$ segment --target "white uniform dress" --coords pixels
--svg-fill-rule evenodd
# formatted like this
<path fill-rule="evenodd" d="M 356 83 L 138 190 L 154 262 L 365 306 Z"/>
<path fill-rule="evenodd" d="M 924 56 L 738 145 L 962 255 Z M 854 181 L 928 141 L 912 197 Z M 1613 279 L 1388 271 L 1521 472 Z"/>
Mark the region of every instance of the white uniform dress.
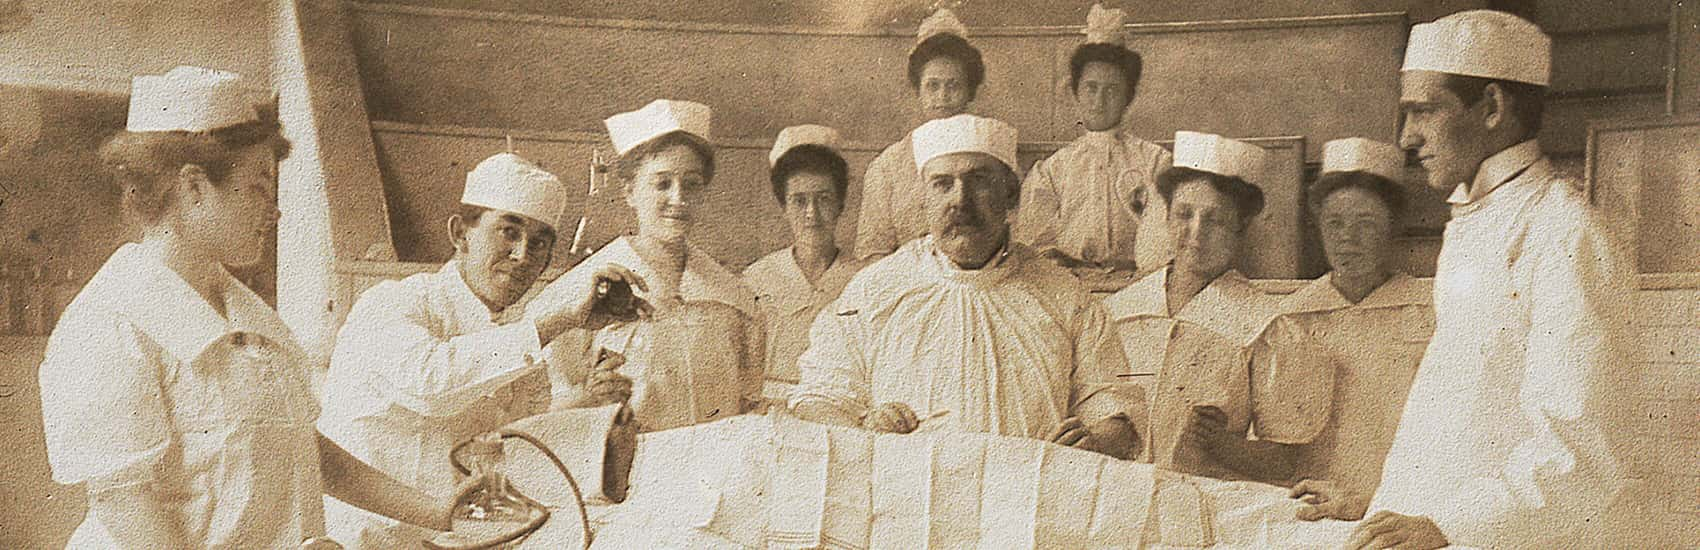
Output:
<path fill-rule="evenodd" d="M 800 379 L 796 362 L 808 345 L 808 333 L 810 325 L 819 312 L 836 299 L 850 279 L 865 263 L 852 259 L 850 251 L 841 251 L 830 266 L 811 283 L 796 262 L 791 246 L 766 256 L 746 268 L 742 278 L 746 287 L 754 292 L 764 320 L 767 338 L 763 395 L 766 399 L 783 401 Z"/>
<path fill-rule="evenodd" d="M 1132 210 L 1137 195 L 1155 196 L 1155 177 L 1172 164 L 1172 155 L 1162 147 L 1118 129 L 1104 132 L 1088 132 L 1037 165 L 1028 175 L 1022 187 L 1021 207 L 1014 230 L 1015 239 L 1039 250 L 1053 248 L 1072 258 L 1096 264 L 1133 264 L 1138 260 L 1168 260 L 1159 253 L 1149 258 L 1139 258 L 1139 241 L 1154 238 L 1166 240 L 1166 236 L 1141 234 L 1141 217 Z"/>
<path fill-rule="evenodd" d="M 574 401 L 582 396 L 584 382 L 600 348 L 623 354 L 627 362 L 616 371 L 633 381 L 631 403 L 640 431 L 664 430 L 737 415 L 760 400 L 765 338 L 753 297 L 737 277 L 700 249 L 691 247 L 679 288 L 683 306 L 671 311 L 659 311 L 653 320 L 613 324 L 593 333 L 581 330 L 570 330 L 550 344 L 550 365 L 557 370 L 555 389 L 559 401 Z M 610 263 L 625 266 L 653 286 L 660 276 L 639 257 L 626 236 L 611 242 L 561 277 L 584 278 Z M 640 297 L 655 300 L 634 289 Z"/>
<path fill-rule="evenodd" d="M 913 157 L 912 132 L 886 148 L 870 162 L 862 179 L 863 189 L 854 250 L 855 259 L 865 259 L 891 253 L 904 244 L 929 233 L 923 200 L 923 183 Z"/>
<path fill-rule="evenodd" d="M 495 314 L 475 295 L 460 274 L 457 261 L 450 261 L 437 271 L 379 283 L 362 294 L 340 330 L 324 386 L 322 432 L 358 458 L 402 482 L 445 499 L 457 480 L 448 455 L 455 443 L 496 428 L 528 412 L 546 410 L 549 395 L 546 388 L 536 388 L 533 396 L 514 396 L 518 380 L 547 380 L 541 366 L 536 325 L 523 321 L 523 302 Z M 436 534 L 431 530 L 398 522 L 326 497 L 331 536 L 348 545 L 367 548 L 412 547 Z M 540 407 L 531 407 L 524 401 L 537 401 Z"/>
<path fill-rule="evenodd" d="M 1332 373 L 1327 362 L 1317 360 L 1314 344 L 1290 326 L 1270 324 L 1280 308 L 1280 299 L 1254 288 L 1242 274 L 1231 270 L 1211 282 L 1171 317 L 1165 289 L 1170 267 L 1156 271 L 1105 300 L 1134 377 L 1150 394 L 1149 428 L 1140 430 L 1146 440 L 1142 459 L 1168 470 L 1230 480 L 1246 478 L 1185 443 L 1180 436 L 1193 406 L 1216 406 L 1228 416 L 1228 429 L 1234 433 L 1254 433 L 1259 439 L 1286 444 L 1309 443 L 1320 433 L 1327 419 Z"/>
<path fill-rule="evenodd" d="M 1334 370 L 1335 382 L 1329 423 L 1317 439 L 1303 448 L 1298 463 L 1299 478 L 1334 480 L 1361 495 L 1372 495 L 1379 484 L 1382 466 L 1398 424 L 1407 393 L 1435 324 L 1429 288 L 1410 276 L 1397 273 L 1354 305 L 1331 284 L 1332 274 L 1325 274 L 1286 298 L 1282 320 L 1322 345 Z"/>
<path fill-rule="evenodd" d="M 191 546 L 198 548 L 294 548 L 307 538 L 323 535 L 322 490 L 314 422 L 318 414 L 302 353 L 273 309 L 234 279 L 225 274 L 227 316 L 221 317 L 193 288 L 142 245 L 125 244 L 115 252 L 69 306 L 51 335 L 40 375 L 46 443 L 55 481 L 65 484 L 87 483 L 95 490 L 152 482 L 152 491 L 178 518 Z M 118 548 L 117 542 L 91 509 L 68 543 L 69 548 Z"/>
<path fill-rule="evenodd" d="M 1546 548 L 1609 545 L 1602 515 L 1622 487 L 1621 452 L 1610 439 L 1626 435 L 1614 424 L 1613 410 L 1636 411 L 1624 387 L 1639 382 L 1620 353 L 1619 332 L 1626 318 L 1620 308 L 1629 301 L 1627 264 L 1581 190 L 1559 178 L 1532 140 L 1498 153 L 1483 163 L 1473 184 L 1454 193 L 1452 218 L 1446 227 L 1435 283 L 1436 330 L 1415 379 L 1371 509 L 1430 517 L 1452 544 L 1486 547 Z"/>
<path fill-rule="evenodd" d="M 1046 437 L 1066 416 L 1079 415 L 1089 421 L 1119 413 L 1140 416 L 1144 405 L 1133 387 L 1118 383 L 1115 377 L 1126 365 L 1106 322 L 1105 312 L 1066 271 L 1038 258 L 1026 245 L 1013 244 L 993 265 L 977 270 L 961 270 L 936 251 L 931 237 L 912 242 L 857 274 L 833 306 L 821 312 L 810 332 L 810 346 L 799 361 L 802 381 L 790 400 L 793 407 L 808 402 L 825 403 L 855 417 L 886 401 L 906 404 L 922 419 L 943 415 L 936 420 L 959 430 L 1036 438 Z"/>

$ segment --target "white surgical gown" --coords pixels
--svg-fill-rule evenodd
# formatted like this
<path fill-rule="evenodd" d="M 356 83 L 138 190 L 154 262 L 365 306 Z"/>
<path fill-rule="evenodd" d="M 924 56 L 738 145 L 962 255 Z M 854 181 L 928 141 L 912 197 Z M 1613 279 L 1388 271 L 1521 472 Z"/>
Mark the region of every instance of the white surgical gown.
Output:
<path fill-rule="evenodd" d="M 802 382 L 792 395 L 791 405 L 819 401 L 856 417 L 882 402 L 906 403 L 921 419 L 932 418 L 963 431 L 1043 438 L 1070 414 L 1090 421 L 1119 413 L 1140 417 L 1144 405 L 1134 389 L 1115 380 L 1126 365 L 1101 308 L 1067 272 L 1039 258 L 1025 245 L 1013 244 L 996 264 L 977 270 L 962 270 L 938 253 L 930 237 L 914 241 L 858 273 L 833 305 L 821 312 L 811 329 L 810 346 L 799 361 Z"/>
<path fill-rule="evenodd" d="M 353 455 L 402 482 L 444 498 L 457 480 L 447 455 L 455 443 L 493 429 L 533 409 L 525 401 L 538 401 L 546 409 L 549 391 L 540 387 L 529 388 L 538 395 L 514 395 L 519 380 L 547 380 L 536 358 L 539 346 L 535 324 L 523 321 L 523 302 L 495 314 L 471 291 L 460 274 L 457 261 L 450 261 L 437 271 L 379 283 L 361 295 L 338 334 L 324 390 L 321 430 Z M 332 537 L 350 546 L 371 548 L 414 546 L 436 534 L 428 529 L 401 523 L 327 497 L 326 505 Z"/>
<path fill-rule="evenodd" d="M 1382 466 L 1398 425 L 1407 393 L 1435 324 L 1429 288 L 1406 274 L 1395 274 L 1356 304 L 1343 297 L 1331 282 L 1332 274 L 1327 274 L 1288 296 L 1281 319 L 1321 345 L 1334 372 L 1335 381 L 1330 420 L 1320 436 L 1302 449 L 1298 464 L 1299 478 L 1332 480 L 1362 495 L 1373 495 L 1380 482 Z"/>
<path fill-rule="evenodd" d="M 39 373 L 49 462 L 57 483 L 87 483 L 93 491 L 145 483 L 155 484 L 152 493 L 181 519 L 182 531 L 195 548 L 292 548 L 324 532 L 317 437 L 313 424 L 318 414 L 301 350 L 272 308 L 234 279 L 225 274 L 227 315 L 222 317 L 195 290 L 143 245 L 123 244 L 68 306 L 52 335 Z M 115 548 L 119 545 L 91 509 L 68 543 L 69 548 Z"/>
<path fill-rule="evenodd" d="M 796 362 L 808 345 L 808 331 L 813 320 L 820 311 L 837 298 L 850 279 L 865 264 L 850 257 L 850 251 L 841 251 L 833 263 L 812 282 L 807 279 L 793 256 L 793 249 L 788 247 L 768 255 L 746 268 L 742 278 L 745 285 L 754 292 L 765 323 L 767 337 L 763 396 L 769 399 L 783 400 L 799 380 Z"/>
<path fill-rule="evenodd" d="M 1132 210 L 1137 195 L 1153 196 L 1156 175 L 1171 165 L 1172 155 L 1160 146 L 1119 130 L 1088 132 L 1034 167 L 1023 183 L 1021 205 L 1013 231 L 1017 240 L 1042 251 L 1051 247 L 1072 258 L 1098 264 L 1122 263 L 1133 264 L 1138 258 L 1139 241 L 1153 238 L 1167 240 L 1165 235 L 1140 234 L 1140 216 Z M 1152 260 L 1168 260 L 1159 253 Z"/>
<path fill-rule="evenodd" d="M 1622 385 L 1636 383 L 1620 350 L 1620 333 L 1627 320 L 1620 308 L 1630 299 L 1626 260 L 1580 190 L 1557 176 L 1532 140 L 1485 160 L 1472 187 L 1458 189 L 1440 253 L 1434 292 L 1437 327 L 1413 384 L 1370 511 L 1386 510 L 1431 518 L 1452 544 L 1501 548 L 1546 548 L 1605 545 L 1604 514 L 1623 485 L 1620 474 L 1621 452 L 1611 440 L 1623 434 L 1615 428 L 1615 410 L 1637 410 Z"/>

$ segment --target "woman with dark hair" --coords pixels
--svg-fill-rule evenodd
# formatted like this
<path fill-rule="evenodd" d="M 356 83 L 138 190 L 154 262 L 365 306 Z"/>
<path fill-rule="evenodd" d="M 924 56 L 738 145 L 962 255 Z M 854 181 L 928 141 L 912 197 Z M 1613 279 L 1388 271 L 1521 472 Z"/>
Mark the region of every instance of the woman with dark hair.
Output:
<path fill-rule="evenodd" d="M 1253 287 L 1235 268 L 1249 226 L 1265 206 L 1262 191 L 1248 180 L 1261 172 L 1266 153 L 1255 145 L 1207 134 L 1178 132 L 1175 145 L 1175 166 L 1160 174 L 1156 187 L 1168 205 L 1167 220 L 1176 255 L 1171 263 L 1105 300 L 1133 370 L 1130 374 L 1146 388 L 1151 409 L 1143 459 L 1166 469 L 1224 479 L 1291 484 L 1296 445 L 1311 441 L 1326 419 L 1330 373 L 1309 359 L 1308 341 L 1291 332 L 1264 333 L 1264 328 L 1278 312 L 1279 300 Z M 1247 439 L 1254 425 L 1257 439 Z"/>
<path fill-rule="evenodd" d="M 1125 112 L 1135 98 L 1143 67 L 1140 55 L 1126 48 L 1123 10 L 1106 10 L 1094 4 L 1086 26 L 1087 42 L 1076 48 L 1070 60 L 1069 90 L 1074 94 L 1080 124 L 1086 133 L 1034 167 L 1023 184 L 1021 206 L 1014 229 L 1016 239 L 1041 251 L 1047 257 L 1082 276 L 1090 272 L 1113 273 L 1129 281 L 1140 268 L 1155 269 L 1168 259 L 1166 239 L 1158 229 L 1142 235 L 1144 228 L 1162 226 L 1140 223 L 1144 198 L 1155 194 L 1152 188 L 1157 175 L 1170 166 L 1173 156 L 1159 145 L 1133 136 L 1123 125 Z M 1160 223 L 1163 213 L 1159 210 L 1150 214 Z"/>
<path fill-rule="evenodd" d="M 226 270 L 258 262 L 278 219 L 276 163 L 290 151 L 273 117 L 259 115 L 234 73 L 181 66 L 164 75 L 135 78 L 127 128 L 102 147 L 101 156 L 121 190 L 124 215 L 141 227 L 141 241 L 120 246 L 68 307 L 52 334 L 40 372 L 44 425 L 55 481 L 87 486 L 89 512 L 67 545 L 73 548 L 247 548 L 336 547 L 322 535 L 324 494 L 399 520 L 446 531 L 450 507 L 369 467 L 314 430 L 319 410 L 309 382 L 309 364 L 276 312 Z"/>
<path fill-rule="evenodd" d="M 1359 138 L 1347 138 L 1325 143 L 1322 176 L 1309 190 L 1309 209 L 1319 229 L 1331 271 L 1288 296 L 1280 322 L 1317 337 L 1337 373 L 1330 423 L 1314 442 L 1304 447 L 1298 461 L 1299 493 L 1311 493 L 1313 485 L 1332 484 L 1338 487 L 1332 502 L 1310 501 L 1300 518 L 1315 519 L 1352 508 L 1360 518 L 1380 483 L 1382 467 L 1403 411 L 1407 394 L 1436 323 L 1430 289 L 1391 266 L 1397 223 L 1406 203 L 1400 183 L 1405 170 L 1405 153 L 1395 146 Z"/>
<path fill-rule="evenodd" d="M 623 185 L 626 203 L 636 214 L 637 233 L 615 239 L 569 271 L 563 278 L 588 277 L 608 264 L 628 267 L 649 285 L 647 290 L 635 289 L 654 309 L 654 319 L 615 323 L 593 332 L 571 330 L 554 342 L 552 368 L 566 368 L 567 395 L 555 398 L 558 406 L 594 406 L 607 404 L 594 400 L 585 385 L 597 369 L 604 351 L 624 355 L 624 363 L 613 370 L 630 383 L 629 400 L 640 431 L 660 430 L 719 419 L 749 411 L 760 403 L 764 339 L 753 296 L 735 275 L 690 242 L 715 172 L 714 148 L 709 140 L 712 111 L 705 105 L 688 101 L 658 100 L 637 111 L 615 115 L 605 121 L 618 156 L 613 174 Z"/>
<path fill-rule="evenodd" d="M 911 134 L 905 134 L 902 139 L 883 150 L 869 165 L 863 176 L 863 191 L 856 237 L 855 258 L 862 259 L 888 254 L 907 242 L 928 233 L 922 198 L 925 191 L 913 158 Z M 985 68 L 980 51 L 968 42 L 966 29 L 950 10 L 940 10 L 921 23 L 917 43 L 908 56 L 908 84 L 915 93 L 926 121 L 948 118 L 966 112 L 985 78 Z"/>
<path fill-rule="evenodd" d="M 863 263 L 840 251 L 835 241 L 837 224 L 848 188 L 848 165 L 835 148 L 839 134 L 835 129 L 814 125 L 788 127 L 780 133 L 769 156 L 773 192 L 793 237 L 793 245 L 768 255 L 749 266 L 743 273 L 744 284 L 756 293 L 766 329 L 766 378 L 762 394 L 768 399 L 783 402 L 800 377 L 796 362 L 808 345 L 808 331 L 817 313 L 837 297 Z"/>

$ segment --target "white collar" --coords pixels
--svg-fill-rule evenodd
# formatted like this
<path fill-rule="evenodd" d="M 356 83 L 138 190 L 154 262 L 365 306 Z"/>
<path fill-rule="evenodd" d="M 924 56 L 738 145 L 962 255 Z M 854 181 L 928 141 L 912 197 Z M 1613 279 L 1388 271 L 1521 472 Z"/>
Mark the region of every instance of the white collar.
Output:
<path fill-rule="evenodd" d="M 1110 312 L 1111 320 L 1117 322 L 1142 318 L 1158 318 L 1185 321 L 1202 326 L 1239 342 L 1248 343 L 1258 335 L 1271 318 L 1278 312 L 1274 298 L 1256 289 L 1244 275 L 1233 269 L 1223 273 L 1192 297 L 1180 311 L 1170 316 L 1167 302 L 1166 277 L 1173 268 L 1171 263 L 1106 299 L 1104 303 Z"/>
<path fill-rule="evenodd" d="M 1468 204 L 1477 201 L 1486 196 L 1506 182 L 1516 177 L 1543 156 L 1538 141 L 1532 139 L 1503 150 L 1489 157 L 1480 164 L 1472 182 L 1458 186 L 1446 201 L 1454 205 Z"/>
<path fill-rule="evenodd" d="M 226 316 L 221 317 L 201 295 L 158 257 L 139 244 L 127 243 L 115 252 L 97 276 L 103 279 L 110 277 L 124 290 L 114 298 L 121 300 L 122 314 L 171 355 L 181 361 L 192 362 L 210 345 L 229 334 L 241 332 L 259 334 L 294 353 L 299 353 L 291 333 L 271 307 L 221 267 L 218 274 L 224 278 Z"/>
<path fill-rule="evenodd" d="M 1406 274 L 1396 272 L 1362 300 L 1355 304 L 1345 298 L 1332 283 L 1332 271 L 1306 284 L 1287 298 L 1285 310 L 1289 313 L 1317 313 L 1351 308 L 1364 309 L 1397 307 L 1429 304 L 1432 296 L 1416 279 Z"/>

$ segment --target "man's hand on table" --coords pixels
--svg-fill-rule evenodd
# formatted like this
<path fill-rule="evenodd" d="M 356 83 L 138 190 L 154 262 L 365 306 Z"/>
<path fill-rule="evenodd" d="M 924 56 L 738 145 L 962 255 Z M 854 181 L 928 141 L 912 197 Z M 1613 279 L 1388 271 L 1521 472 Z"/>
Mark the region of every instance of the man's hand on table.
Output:
<path fill-rule="evenodd" d="M 1300 500 L 1306 504 L 1297 511 L 1297 519 L 1304 521 L 1315 521 L 1327 518 L 1351 521 L 1361 520 L 1366 512 L 1369 504 L 1367 496 L 1352 491 L 1331 481 L 1307 479 L 1299 482 L 1291 490 L 1289 496 Z"/>
<path fill-rule="evenodd" d="M 1124 415 L 1114 415 L 1086 423 L 1078 416 L 1067 417 L 1046 439 L 1067 446 L 1101 453 L 1119 459 L 1131 459 L 1137 447 L 1137 439 L 1131 423 Z"/>
<path fill-rule="evenodd" d="M 915 412 L 905 404 L 900 402 L 886 402 L 869 409 L 866 415 L 862 418 L 861 425 L 864 429 L 878 432 L 904 434 L 912 432 L 919 426 L 919 420 Z"/>
<path fill-rule="evenodd" d="M 1345 546 L 1352 550 L 1373 550 L 1386 549 L 1409 550 L 1432 550 L 1446 547 L 1450 544 L 1436 525 L 1427 517 L 1403 515 L 1391 512 L 1384 511 L 1378 513 L 1358 526 Z"/>

